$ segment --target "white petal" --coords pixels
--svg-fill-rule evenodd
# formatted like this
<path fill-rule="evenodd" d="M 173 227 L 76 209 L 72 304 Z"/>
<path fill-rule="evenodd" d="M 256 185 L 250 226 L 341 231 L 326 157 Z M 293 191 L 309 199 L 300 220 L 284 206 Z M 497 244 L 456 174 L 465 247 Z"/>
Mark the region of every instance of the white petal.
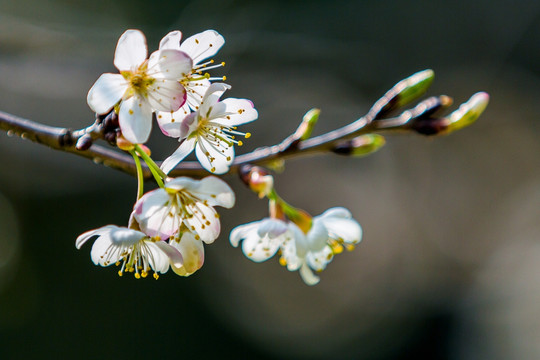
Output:
<path fill-rule="evenodd" d="M 156 79 L 152 85 L 148 87 L 148 101 L 153 110 L 168 112 L 173 112 L 179 110 L 186 100 L 186 92 L 183 86 L 178 81 L 165 79 Z"/>
<path fill-rule="evenodd" d="M 138 30 L 128 30 L 123 33 L 118 42 L 115 53 L 114 64 L 120 71 L 134 71 L 146 60 L 147 54 L 147 49 L 146 40 L 142 32 Z"/>
<path fill-rule="evenodd" d="M 208 142 L 205 137 L 199 137 L 196 148 L 196 154 L 197 158 L 201 164 L 206 170 L 215 174 L 223 174 L 229 171 L 229 167 L 234 159 L 234 147 L 220 141 L 219 145 L 213 144 Z"/>
<path fill-rule="evenodd" d="M 101 75 L 89 91 L 87 97 L 88 104 L 93 111 L 99 114 L 104 114 L 109 112 L 116 103 L 121 100 L 128 87 L 128 82 L 119 74 L 111 74 L 107 73 Z"/>
<path fill-rule="evenodd" d="M 157 243 L 150 241 L 145 241 L 144 245 L 151 254 L 145 254 L 149 264 L 152 269 L 156 272 L 160 273 L 164 273 L 168 272 L 170 260 L 168 255 L 161 248 Z"/>
<path fill-rule="evenodd" d="M 163 241 L 158 241 L 154 243 L 154 244 L 160 248 L 162 252 L 163 252 L 167 255 L 169 259 L 169 263 L 174 267 L 182 267 L 184 262 L 182 253 L 178 251 L 178 249 L 173 246 L 170 245 Z"/>
<path fill-rule="evenodd" d="M 214 176 L 209 176 L 200 180 L 196 180 L 186 177 L 179 177 L 169 181 L 166 185 L 166 188 L 177 190 L 184 190 L 192 194 L 202 201 L 206 201 L 209 206 L 221 206 L 227 208 L 233 207 L 235 202 L 235 194 L 226 182 Z"/>
<path fill-rule="evenodd" d="M 355 244 L 361 241 L 362 231 L 361 227 L 357 221 L 351 218 L 350 212 L 344 208 L 333 208 L 328 210 L 319 216 L 315 217 L 314 221 L 321 221 L 327 229 L 330 237 L 336 240 L 342 239 L 345 242 Z"/>
<path fill-rule="evenodd" d="M 189 107 L 193 111 L 197 110 L 200 106 L 204 96 L 211 84 L 209 80 L 205 79 L 200 79 L 202 80 L 192 81 L 188 82 L 185 86 L 187 94 L 187 98 L 186 103 Z"/>
<path fill-rule="evenodd" d="M 256 120 L 258 117 L 258 113 L 251 101 L 244 99 L 228 98 L 215 105 L 212 110 L 209 118 L 214 122 L 230 127 L 244 124 Z"/>
<path fill-rule="evenodd" d="M 288 227 L 286 223 L 280 220 L 268 218 L 261 221 L 260 225 L 257 232 L 259 237 L 267 236 L 270 238 L 275 238 L 282 235 L 288 231 Z"/>
<path fill-rule="evenodd" d="M 208 244 L 213 242 L 219 235 L 220 231 L 220 222 L 217 213 L 213 207 L 207 206 L 201 203 L 197 203 L 193 204 L 190 204 L 186 206 L 194 216 L 188 217 L 184 220 L 190 231 L 199 235 L 202 241 Z"/>
<path fill-rule="evenodd" d="M 167 49 L 165 50 L 159 50 L 153 53 L 148 63 L 149 68 L 148 69 L 147 74 L 155 78 L 164 78 L 174 80 L 179 80 L 187 76 L 191 72 L 193 65 L 192 59 L 183 51 Z"/>
<path fill-rule="evenodd" d="M 188 38 L 180 45 L 180 49 L 188 54 L 193 60 L 195 65 L 203 60 L 216 54 L 225 42 L 224 38 L 217 32 L 213 30 L 207 30 L 203 32 L 192 36 Z"/>
<path fill-rule="evenodd" d="M 113 230 L 118 228 L 117 226 L 113 225 L 109 225 L 93 230 L 91 230 L 86 232 L 77 237 L 76 242 L 76 248 L 79 249 L 90 239 L 95 236 L 101 236 L 104 234 L 109 233 Z"/>
<path fill-rule="evenodd" d="M 152 124 L 152 111 L 147 101 L 138 96 L 133 96 L 121 102 L 119 116 L 119 123 L 123 136 L 129 141 L 135 144 L 140 144 L 145 143 L 150 135 Z"/>
<path fill-rule="evenodd" d="M 202 117 L 206 118 L 210 113 L 211 108 L 218 103 L 219 99 L 223 94 L 226 90 L 231 88 L 230 86 L 224 83 L 212 83 L 208 88 L 203 98 L 200 106 L 198 110 Z"/>
<path fill-rule="evenodd" d="M 160 167 L 163 171 L 167 174 L 178 165 L 178 163 L 182 161 L 185 157 L 191 153 L 195 147 L 196 142 L 196 138 L 190 138 L 192 139 L 187 139 L 182 142 L 178 148 L 173 154 L 163 161 Z"/>
<path fill-rule="evenodd" d="M 230 242 L 232 246 L 236 247 L 238 246 L 240 241 L 249 236 L 250 233 L 256 233 L 261 221 L 256 221 L 250 223 L 238 226 L 233 229 L 230 234 Z"/>
<path fill-rule="evenodd" d="M 287 225 L 289 225 L 289 229 L 292 235 L 292 237 L 295 243 L 294 246 L 296 250 L 296 256 L 302 259 L 305 257 L 308 251 L 308 242 L 306 236 L 298 226 L 291 222 Z"/>
<path fill-rule="evenodd" d="M 306 257 L 306 261 L 311 268 L 317 271 L 321 271 L 325 269 L 327 264 L 332 261 L 333 257 L 333 251 L 329 246 L 325 246 L 321 251 L 308 253 Z"/>
<path fill-rule="evenodd" d="M 169 49 L 180 50 L 180 42 L 182 37 L 182 33 L 180 31 L 176 30 L 176 31 L 169 32 L 160 42 L 159 47 L 160 50 Z"/>
<path fill-rule="evenodd" d="M 311 285 L 316 285 L 320 280 L 320 278 L 314 274 L 307 264 L 305 262 L 300 269 L 299 272 L 304 282 L 308 285 L 313 286 Z"/>
<path fill-rule="evenodd" d="M 242 250 L 245 255 L 253 261 L 258 262 L 262 262 L 267 260 L 276 254 L 277 251 L 280 247 L 283 242 L 284 238 L 283 236 L 279 236 L 274 238 L 271 238 L 267 235 L 260 237 L 257 231 L 253 231 L 248 233 L 242 244 Z"/>
<path fill-rule="evenodd" d="M 120 259 L 120 253 L 121 246 L 115 246 L 110 238 L 110 234 L 106 233 L 99 237 L 94 243 L 91 250 L 91 259 L 95 265 L 107 266 L 114 263 Z M 110 261 L 106 263 L 106 259 L 110 259 Z"/>
<path fill-rule="evenodd" d="M 204 260 L 204 247 L 202 241 L 196 240 L 192 234 L 188 232 L 183 234 L 179 242 L 175 241 L 171 241 L 171 246 L 175 247 L 183 256 L 184 261 L 182 266 L 174 267 L 173 265 L 173 271 L 179 275 L 184 276 L 189 276 L 202 267 Z"/>
<path fill-rule="evenodd" d="M 289 231 L 286 235 L 281 247 L 282 256 L 286 261 L 286 266 L 289 271 L 293 271 L 298 270 L 303 263 L 304 262 L 304 258 L 299 257 L 296 245 L 297 243 L 293 237 L 293 233 Z"/>
<path fill-rule="evenodd" d="M 132 229 L 124 228 L 118 228 L 112 230 L 110 234 L 111 240 L 114 245 L 118 245 L 131 246 L 137 243 L 147 236 L 143 233 Z"/>
<path fill-rule="evenodd" d="M 313 251 L 316 252 L 322 250 L 326 245 L 329 237 L 327 229 L 319 219 L 314 218 L 313 220 L 311 229 L 307 232 L 307 242 L 309 251 Z"/>

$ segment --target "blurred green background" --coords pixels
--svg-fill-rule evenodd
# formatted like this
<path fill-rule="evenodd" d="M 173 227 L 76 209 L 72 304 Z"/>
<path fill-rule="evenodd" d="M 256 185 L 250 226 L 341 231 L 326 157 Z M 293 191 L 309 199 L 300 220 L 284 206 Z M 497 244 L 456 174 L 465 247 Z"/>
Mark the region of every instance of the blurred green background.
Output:
<path fill-rule="evenodd" d="M 86 104 L 86 93 L 102 72 L 115 71 L 112 61 L 117 39 L 126 28 L 137 28 L 146 33 L 151 51 L 169 30 L 180 29 L 186 37 L 211 28 L 223 34 L 227 42 L 216 58 L 227 62 L 224 72 L 233 88 L 228 96 L 253 99 L 260 120 L 242 128 L 254 135 L 238 153 L 278 142 L 293 131 L 306 111 L 315 106 L 323 109 L 315 134 L 337 128 L 363 115 L 372 103 L 398 80 L 425 68 L 435 69 L 436 79 L 429 94 L 448 94 L 460 104 L 476 91 L 489 91 L 492 102 L 477 124 L 449 137 L 431 139 L 410 135 L 390 135 L 382 151 L 360 160 L 329 156 L 289 161 L 285 172 L 276 176 L 276 187 L 285 199 L 315 215 L 332 206 L 347 206 L 364 228 L 364 239 L 354 252 L 338 256 L 323 273 L 317 287 L 305 286 L 297 273 L 289 273 L 274 260 L 255 265 L 227 242 L 232 227 L 267 216 L 266 204 L 244 188 L 235 177 L 226 178 L 237 193 L 237 207 L 222 211 L 222 236 L 206 250 L 206 263 L 200 271 L 186 279 L 168 273 L 157 281 L 118 277 L 115 270 L 92 265 L 89 244 L 78 252 L 73 244 L 79 233 L 108 224 L 126 225 L 136 192 L 136 179 L 85 160 L 0 133 L 0 358 L 137 359 L 202 358 L 271 359 L 540 359 L 540 155 L 538 102 L 540 98 L 540 1 L 451 1 L 132 1 L 0 0 L 0 110 L 52 125 L 80 128 L 92 123 L 93 115 Z M 155 133 L 150 144 L 158 159 L 168 155 L 178 144 Z"/>

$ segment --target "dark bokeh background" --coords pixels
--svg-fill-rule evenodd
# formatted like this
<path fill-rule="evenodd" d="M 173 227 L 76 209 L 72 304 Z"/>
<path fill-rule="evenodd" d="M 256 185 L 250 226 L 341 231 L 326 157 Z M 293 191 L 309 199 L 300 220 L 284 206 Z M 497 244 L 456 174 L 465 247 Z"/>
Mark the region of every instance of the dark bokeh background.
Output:
<path fill-rule="evenodd" d="M 169 273 L 156 282 L 117 277 L 113 269 L 95 267 L 90 261 L 88 245 L 78 252 L 73 241 L 81 232 L 108 224 L 126 224 L 136 192 L 135 179 L 69 154 L 61 153 L 0 133 L 0 358 L 114 358 L 119 359 L 160 358 L 357 359 L 540 359 L 540 154 L 538 101 L 540 97 L 540 1 L 216 1 L 25 1 L 0 1 L 0 110 L 49 124 L 77 128 L 88 125 L 94 116 L 86 105 L 86 93 L 101 73 L 114 70 L 112 60 L 118 36 L 129 27 L 145 31 L 152 51 L 166 32 L 179 28 L 187 36 L 213 27 L 228 41 L 216 59 L 227 61 L 226 74 L 233 88 L 228 96 L 251 98 L 259 111 L 260 120 L 244 128 L 254 134 L 242 150 L 275 143 L 292 132 L 307 109 L 318 107 L 323 110 L 316 134 L 333 129 L 362 116 L 376 99 L 398 80 L 426 67 L 436 70 L 436 80 L 429 94 L 448 94 L 461 103 L 477 90 L 491 93 L 490 106 L 477 124 L 451 136 L 433 140 L 411 135 L 388 135 L 386 147 L 374 155 L 358 160 L 329 156 L 289 161 L 285 172 L 276 177 L 278 191 L 292 203 L 316 215 L 333 206 L 347 206 L 364 228 L 364 241 L 354 252 L 341 255 L 330 264 L 317 287 L 305 287 L 297 273 L 289 273 L 273 260 L 256 265 L 228 244 L 228 233 L 234 226 L 266 216 L 266 204 L 244 189 L 234 176 L 228 179 L 239 197 L 235 209 L 222 212 L 223 233 L 213 246 L 206 246 L 206 265 L 193 276 L 185 279 Z M 157 134 L 150 142 L 156 156 L 164 156 L 175 148 L 175 141 L 163 141 Z"/>

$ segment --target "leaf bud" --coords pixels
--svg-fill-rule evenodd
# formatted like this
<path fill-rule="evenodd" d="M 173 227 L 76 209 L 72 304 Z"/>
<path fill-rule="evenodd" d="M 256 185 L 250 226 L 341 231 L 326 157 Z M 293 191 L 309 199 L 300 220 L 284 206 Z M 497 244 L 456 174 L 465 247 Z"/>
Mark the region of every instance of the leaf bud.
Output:
<path fill-rule="evenodd" d="M 385 143 L 385 139 L 383 136 L 376 134 L 366 134 L 354 138 L 350 140 L 346 140 L 340 143 L 334 147 L 333 152 L 340 155 L 344 155 L 356 157 L 360 157 L 368 155 L 376 151 L 382 147 Z"/>

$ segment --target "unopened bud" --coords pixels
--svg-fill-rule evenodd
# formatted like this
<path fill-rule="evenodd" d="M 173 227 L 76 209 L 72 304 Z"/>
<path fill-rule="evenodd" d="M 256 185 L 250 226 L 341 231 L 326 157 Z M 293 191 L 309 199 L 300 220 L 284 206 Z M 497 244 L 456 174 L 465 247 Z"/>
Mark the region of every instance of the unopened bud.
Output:
<path fill-rule="evenodd" d="M 430 68 L 416 73 L 407 78 L 402 80 L 395 85 L 380 99 L 373 105 L 368 114 L 374 120 L 379 119 L 390 112 L 411 102 L 417 99 L 424 94 L 431 84 L 434 78 L 434 72 Z"/>
<path fill-rule="evenodd" d="M 484 92 L 480 92 L 473 95 L 467 102 L 462 104 L 459 108 L 448 116 L 449 124 L 447 130 L 447 134 L 461 129 L 474 123 L 486 108 L 488 104 L 489 100 L 489 94 Z"/>
<path fill-rule="evenodd" d="M 312 132 L 318 120 L 320 113 L 320 109 L 315 108 L 308 111 L 304 116 L 302 122 L 293 135 L 295 139 L 304 140 L 308 139 L 311 135 Z"/>
<path fill-rule="evenodd" d="M 128 151 L 134 150 L 135 147 L 133 143 L 130 142 L 122 136 L 121 135 L 116 137 L 116 143 L 117 147 L 121 149 L 121 150 Z"/>
<path fill-rule="evenodd" d="M 383 136 L 376 134 L 369 134 L 365 135 L 362 135 L 352 139 L 344 141 L 338 144 L 332 151 L 337 154 L 351 156 L 356 157 L 360 157 L 368 155 L 376 151 L 382 147 L 385 143 L 385 139 Z"/>
<path fill-rule="evenodd" d="M 88 134 L 86 134 L 82 136 L 77 140 L 76 146 L 75 146 L 77 150 L 82 151 L 88 150 L 92 145 L 93 141 L 92 137 Z"/>
<path fill-rule="evenodd" d="M 240 168 L 239 173 L 242 181 L 254 192 L 258 194 L 259 198 L 262 198 L 268 195 L 273 189 L 274 182 L 273 177 L 267 170 L 263 168 L 258 166 L 245 165 Z"/>

